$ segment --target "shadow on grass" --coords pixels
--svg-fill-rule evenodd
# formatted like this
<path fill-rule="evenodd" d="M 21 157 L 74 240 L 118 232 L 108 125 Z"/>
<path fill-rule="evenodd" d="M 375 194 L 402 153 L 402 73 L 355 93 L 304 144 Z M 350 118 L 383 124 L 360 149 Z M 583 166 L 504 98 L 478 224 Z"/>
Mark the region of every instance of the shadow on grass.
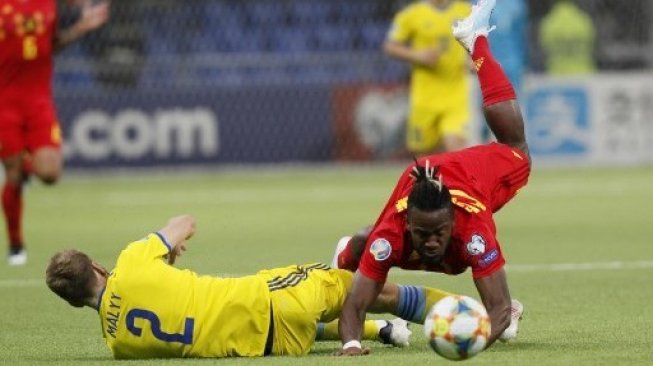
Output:
<path fill-rule="evenodd" d="M 323 356 L 333 356 L 333 355 L 337 350 L 336 346 L 333 348 L 323 348 L 319 349 L 315 348 L 311 349 L 310 355 Z"/>
<path fill-rule="evenodd" d="M 195 363 L 214 363 L 218 361 L 227 362 L 227 360 L 246 362 L 258 359 L 262 359 L 262 357 L 252 358 L 223 357 L 221 358 L 162 358 L 140 359 L 126 359 L 118 360 L 111 357 L 101 356 L 83 356 L 81 355 L 62 358 L 54 358 L 34 357 L 23 360 L 36 364 L 70 364 L 90 365 L 89 364 L 105 365 L 112 363 L 119 365 L 124 365 L 133 364 L 140 365 L 145 364 L 181 364 L 185 365 L 190 362 Z"/>
<path fill-rule="evenodd" d="M 65 362 L 69 361 L 76 362 L 110 362 L 115 361 L 112 357 L 102 356 L 92 356 L 78 355 L 80 356 L 70 355 L 72 356 L 60 357 L 25 357 L 24 360 L 39 362 Z"/>

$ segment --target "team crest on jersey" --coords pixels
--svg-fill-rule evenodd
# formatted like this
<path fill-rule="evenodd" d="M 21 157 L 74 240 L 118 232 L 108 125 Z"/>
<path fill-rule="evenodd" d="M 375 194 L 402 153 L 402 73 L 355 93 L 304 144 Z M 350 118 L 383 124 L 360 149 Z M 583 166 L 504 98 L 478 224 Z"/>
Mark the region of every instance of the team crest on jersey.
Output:
<path fill-rule="evenodd" d="M 392 252 L 392 248 L 390 244 L 387 240 L 383 238 L 379 238 L 374 241 L 371 245 L 369 251 L 374 257 L 376 261 L 383 261 L 389 258 Z"/>
<path fill-rule="evenodd" d="M 475 234 L 473 234 L 470 241 L 466 244 L 466 248 L 467 252 L 471 255 L 479 255 L 484 253 L 485 252 L 486 244 L 484 239 L 481 235 Z"/>

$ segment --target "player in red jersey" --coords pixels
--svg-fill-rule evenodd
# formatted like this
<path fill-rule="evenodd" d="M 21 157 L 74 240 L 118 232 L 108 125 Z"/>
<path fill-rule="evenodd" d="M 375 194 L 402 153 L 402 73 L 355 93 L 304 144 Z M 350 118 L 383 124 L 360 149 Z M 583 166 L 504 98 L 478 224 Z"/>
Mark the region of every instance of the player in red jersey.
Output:
<path fill-rule="evenodd" d="M 109 16 L 109 1 L 95 3 L 91 0 L 66 0 L 69 5 L 80 7 L 81 13 L 77 22 L 67 29 L 57 31 L 57 0 L 4 0 L 0 5 L 0 158 L 4 164 L 5 182 L 2 192 L 2 204 L 7 226 L 9 245 L 9 265 L 23 265 L 27 259 L 22 236 L 21 220 L 22 216 L 22 183 L 28 174 L 33 174 L 47 184 L 54 184 L 58 179 L 62 171 L 61 135 L 56 116 L 52 93 L 53 53 L 81 37 L 88 32 L 105 24 Z"/>
<path fill-rule="evenodd" d="M 498 142 L 469 148 L 456 152 L 428 156 L 419 160 L 403 172 L 393 193 L 369 234 L 363 233 L 352 240 L 341 242 L 334 261 L 337 267 L 357 270 L 351 291 L 342 310 L 339 331 L 343 346 L 338 355 L 358 355 L 370 352 L 359 345 L 361 326 L 367 310 L 382 288 L 391 267 L 438 272 L 454 275 L 462 273 L 470 266 L 476 287 L 490 317 L 492 330 L 488 346 L 500 337 L 507 339 L 516 337 L 517 323 L 523 309 L 519 302 L 511 300 L 504 268 L 505 261 L 497 239 L 493 214 L 509 201 L 526 184 L 530 171 L 530 159 L 524 132 L 524 124 L 512 86 L 501 68 L 490 53 L 487 36 L 490 31 L 489 18 L 497 0 L 480 0 L 470 15 L 454 27 L 454 35 L 470 53 L 477 69 L 484 102 L 485 117 Z M 400 296 L 400 312 L 404 319 L 410 319 L 425 307 L 424 294 L 418 291 L 404 291 Z"/>

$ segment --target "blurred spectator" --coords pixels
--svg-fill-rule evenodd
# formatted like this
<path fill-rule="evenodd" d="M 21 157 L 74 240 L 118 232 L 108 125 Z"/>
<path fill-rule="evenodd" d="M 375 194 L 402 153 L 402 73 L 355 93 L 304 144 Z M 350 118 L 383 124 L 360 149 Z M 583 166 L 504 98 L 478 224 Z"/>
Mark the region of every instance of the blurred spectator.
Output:
<path fill-rule="evenodd" d="M 490 42 L 492 52 L 500 63 L 510 80 L 514 88 L 518 93 L 521 91 L 522 79 L 527 63 L 527 39 L 527 30 L 528 14 L 526 0 L 498 0 L 491 18 L 491 24 L 496 25 L 496 29 L 490 33 Z"/>
<path fill-rule="evenodd" d="M 451 27 L 454 21 L 464 18 L 470 11 L 470 5 L 466 2 L 454 0 L 429 0 L 412 3 L 396 14 L 383 49 L 387 55 L 410 63 L 412 67 L 410 94 L 410 112 L 406 140 L 408 150 L 415 154 L 428 154 L 440 150 L 451 151 L 465 147 L 468 136 L 467 130 L 470 117 L 469 84 L 467 76 L 468 56 L 466 52 L 453 37 Z"/>
<path fill-rule="evenodd" d="M 540 41 L 546 58 L 545 66 L 548 72 L 556 75 L 587 74 L 596 70 L 594 48 L 596 30 L 589 16 L 575 5 L 571 0 L 558 0 L 549 13 L 543 19 L 540 25 L 539 32 Z"/>
<path fill-rule="evenodd" d="M 92 64 L 95 77 L 102 85 L 113 87 L 133 87 L 138 83 L 143 65 L 144 51 L 144 45 L 143 32 L 141 28 L 145 12 L 143 10 L 148 9 L 148 2 L 116 1 L 111 4 L 112 12 L 119 15 L 112 22 L 112 27 L 103 27 L 83 41 L 83 45 L 87 52 L 95 60 Z"/>

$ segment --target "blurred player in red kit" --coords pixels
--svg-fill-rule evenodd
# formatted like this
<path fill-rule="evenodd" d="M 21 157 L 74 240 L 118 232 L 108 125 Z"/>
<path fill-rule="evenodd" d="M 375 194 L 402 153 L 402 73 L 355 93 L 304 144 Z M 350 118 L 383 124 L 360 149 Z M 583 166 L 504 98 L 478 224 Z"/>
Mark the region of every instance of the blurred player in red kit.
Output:
<path fill-rule="evenodd" d="M 469 148 L 455 152 L 426 156 L 404 171 L 385 207 L 370 232 L 362 232 L 350 240 L 344 239 L 339 243 L 334 260 L 335 267 L 357 271 L 349 294 L 342 309 L 339 331 L 343 346 L 338 355 L 361 355 L 370 352 L 360 346 L 360 329 L 368 308 L 378 295 L 392 267 L 458 275 L 470 267 L 474 283 L 491 320 L 491 333 L 488 346 L 498 339 L 507 340 L 515 338 L 523 307 L 518 301 L 511 299 L 504 269 L 505 261 L 497 239 L 493 214 L 510 201 L 527 182 L 530 172 L 530 158 L 525 136 L 523 119 L 511 84 L 500 66 L 490 52 L 487 35 L 494 28 L 489 26 L 489 18 L 497 0 L 479 0 L 469 16 L 454 26 L 453 34 L 470 54 L 476 67 L 483 97 L 485 117 L 498 142 Z M 425 293 L 407 289 L 400 294 L 398 311 L 402 318 L 410 320 L 426 306 Z"/>
<path fill-rule="evenodd" d="M 9 241 L 8 264 L 13 265 L 24 265 L 27 259 L 22 236 L 22 183 L 28 175 L 33 174 L 46 184 L 54 184 L 58 179 L 62 171 L 61 135 L 53 101 L 52 83 L 53 71 L 53 54 L 57 51 L 106 23 L 109 17 L 109 1 L 95 2 L 91 0 L 66 0 L 66 5 L 80 8 L 80 16 L 74 24 L 66 29 L 57 30 L 57 0 L 1 0 L 0 5 L 0 157 L 4 165 L 5 180 L 2 192 L 2 206 L 6 221 Z"/>

